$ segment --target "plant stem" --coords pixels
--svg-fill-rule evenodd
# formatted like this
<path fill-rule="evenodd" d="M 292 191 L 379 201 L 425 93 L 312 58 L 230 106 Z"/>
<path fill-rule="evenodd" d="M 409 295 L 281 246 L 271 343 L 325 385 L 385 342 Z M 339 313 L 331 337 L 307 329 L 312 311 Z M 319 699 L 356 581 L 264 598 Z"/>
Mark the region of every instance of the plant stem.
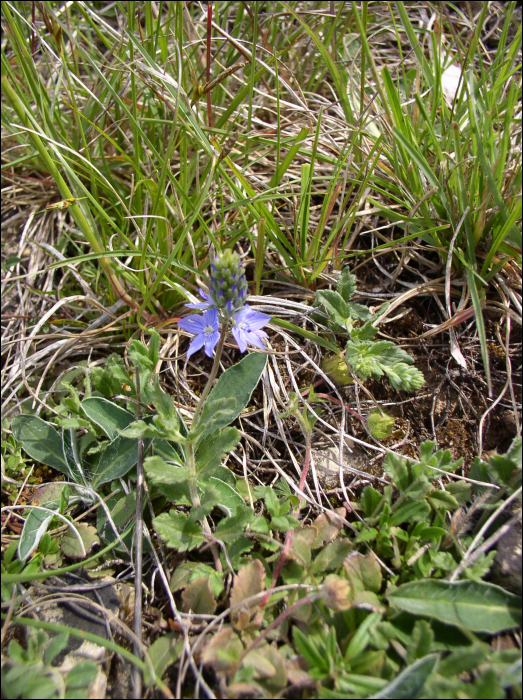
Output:
<path fill-rule="evenodd" d="M 213 383 L 219 368 L 219 364 L 227 331 L 228 322 L 223 322 L 222 325 L 220 337 L 216 349 L 214 363 L 207 383 L 201 395 L 193 417 L 192 425 L 192 429 L 196 428 L 196 423 L 203 408 L 205 400 L 210 392 Z"/>
<path fill-rule="evenodd" d="M 220 337 L 216 348 L 214 361 L 210 376 L 198 402 L 192 421 L 192 428 L 196 427 L 197 422 L 204 405 L 205 401 L 209 394 L 218 371 L 221 356 L 227 331 L 228 322 L 223 322 Z M 199 506 L 200 502 L 196 482 L 196 474 L 194 444 L 192 442 L 187 444 L 188 457 L 190 476 L 189 481 L 189 485 L 191 500 L 193 506 Z M 221 572 L 223 569 L 220 558 L 218 549 L 213 539 L 212 532 L 205 516 L 201 521 L 205 533 L 209 538 L 209 542 L 215 565 L 217 571 Z"/>

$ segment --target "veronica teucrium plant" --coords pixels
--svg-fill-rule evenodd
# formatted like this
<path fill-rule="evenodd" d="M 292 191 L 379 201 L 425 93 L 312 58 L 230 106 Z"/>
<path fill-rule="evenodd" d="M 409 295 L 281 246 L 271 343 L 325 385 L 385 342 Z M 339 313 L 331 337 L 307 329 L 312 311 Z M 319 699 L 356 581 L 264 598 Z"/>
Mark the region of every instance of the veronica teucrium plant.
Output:
<path fill-rule="evenodd" d="M 222 335 L 226 335 L 229 323 L 233 334 L 241 353 L 245 352 L 248 342 L 263 350 L 264 346 L 262 340 L 267 334 L 261 330 L 271 318 L 265 314 L 255 311 L 245 302 L 247 294 L 247 284 L 239 256 L 235 253 L 227 250 L 216 258 L 211 265 L 211 275 L 208 295 L 203 289 L 198 290 L 204 302 L 186 305 L 187 307 L 204 311 L 203 315 L 189 315 L 177 323 L 182 329 L 195 335 L 187 352 L 187 358 L 205 345 L 205 354 L 212 358 L 214 348 L 220 340 L 219 328 L 221 324 Z"/>
<path fill-rule="evenodd" d="M 180 328 L 193 335 L 187 351 L 187 359 L 202 349 L 208 357 L 214 356 L 213 367 L 196 407 L 190 425 L 186 425 L 174 406 L 173 399 L 161 390 L 156 376 L 152 395 L 158 414 L 151 419 L 138 421 L 121 433 L 127 437 L 153 437 L 154 456 L 147 457 L 144 463 L 146 473 L 157 489 L 177 505 L 192 506 L 188 514 L 175 509 L 154 519 L 154 527 L 168 545 L 181 551 L 194 548 L 210 540 L 216 567 L 221 571 L 221 560 L 206 517 L 216 505 L 230 517 L 240 516 L 246 506 L 238 491 L 234 474 L 221 463 L 225 455 L 236 447 L 240 437 L 238 430 L 230 425 L 247 405 L 267 363 L 267 354 L 263 352 L 250 353 L 224 372 L 214 385 L 226 336 L 231 332 L 241 353 L 245 353 L 248 344 L 264 351 L 263 339 L 268 336 L 262 329 L 270 320 L 269 316 L 252 309 L 247 303 L 247 284 L 239 256 L 232 251 L 226 251 L 215 258 L 210 267 L 209 292 L 200 289 L 201 302 L 185 305 L 201 313 L 191 314 L 179 321 Z"/>

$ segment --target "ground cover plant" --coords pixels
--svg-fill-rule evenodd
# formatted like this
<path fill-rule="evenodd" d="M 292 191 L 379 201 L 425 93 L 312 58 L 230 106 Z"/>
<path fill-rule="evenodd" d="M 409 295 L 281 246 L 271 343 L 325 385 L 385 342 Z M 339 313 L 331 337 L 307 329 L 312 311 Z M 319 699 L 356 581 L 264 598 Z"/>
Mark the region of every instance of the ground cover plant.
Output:
<path fill-rule="evenodd" d="M 521 575 L 502 554 L 521 543 L 521 18 L 516 3 L 247 2 L 69 3 L 2 2 L 2 684 L 5 697 L 372 697 L 521 697 Z M 99 656 L 75 656 L 75 643 L 94 642 Z"/>

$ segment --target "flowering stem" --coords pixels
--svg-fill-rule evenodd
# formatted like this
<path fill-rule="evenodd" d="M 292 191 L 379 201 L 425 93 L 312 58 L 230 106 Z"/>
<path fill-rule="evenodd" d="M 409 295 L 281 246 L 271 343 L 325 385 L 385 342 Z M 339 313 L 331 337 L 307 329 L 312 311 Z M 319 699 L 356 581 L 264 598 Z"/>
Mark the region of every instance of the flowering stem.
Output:
<path fill-rule="evenodd" d="M 223 321 L 222 325 L 220 337 L 216 348 L 214 362 L 208 381 L 201 395 L 194 414 L 192 424 L 193 429 L 194 429 L 207 397 L 210 392 L 213 383 L 217 373 L 225 339 L 227 332 L 228 323 Z"/>
<path fill-rule="evenodd" d="M 201 395 L 193 417 L 192 426 L 195 427 L 204 404 L 207 397 L 208 396 L 217 373 L 227 331 L 228 324 L 225 321 L 222 325 L 220 337 L 216 349 L 214 363 L 207 383 Z M 194 445 L 192 442 L 187 444 L 188 450 L 188 463 L 190 474 L 189 483 L 189 487 L 192 505 L 197 506 L 201 505 L 197 489 L 196 480 L 195 458 Z M 209 537 L 211 550 L 217 571 L 222 571 L 222 567 L 221 562 L 216 544 L 212 539 L 212 533 L 206 517 L 201 520 L 205 534 Z"/>

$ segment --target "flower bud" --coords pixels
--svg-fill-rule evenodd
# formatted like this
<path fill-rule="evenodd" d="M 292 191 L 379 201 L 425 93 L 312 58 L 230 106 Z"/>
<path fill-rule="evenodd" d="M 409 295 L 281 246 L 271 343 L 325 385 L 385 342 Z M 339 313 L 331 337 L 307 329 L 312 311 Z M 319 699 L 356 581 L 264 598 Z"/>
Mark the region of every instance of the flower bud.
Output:
<path fill-rule="evenodd" d="M 211 264 L 210 297 L 212 301 L 218 309 L 225 312 L 226 317 L 230 317 L 234 313 L 241 309 L 244 305 L 247 294 L 247 283 L 239 255 L 227 249 L 217 257 Z"/>
<path fill-rule="evenodd" d="M 353 381 L 346 363 L 342 357 L 333 354 L 325 357 L 322 362 L 322 369 L 329 377 L 334 382 L 341 386 L 345 386 Z"/>

